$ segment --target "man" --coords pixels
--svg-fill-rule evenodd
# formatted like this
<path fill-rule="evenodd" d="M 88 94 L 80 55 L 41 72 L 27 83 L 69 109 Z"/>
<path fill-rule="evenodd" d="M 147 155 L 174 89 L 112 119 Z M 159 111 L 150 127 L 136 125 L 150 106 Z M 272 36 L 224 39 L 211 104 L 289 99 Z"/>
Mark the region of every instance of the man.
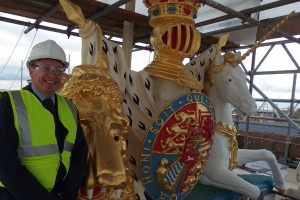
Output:
<path fill-rule="evenodd" d="M 51 40 L 47 40 L 36 45 L 32 48 L 27 64 L 32 83 L 19 91 L 6 92 L 0 100 L 0 192 L 0 200 L 56 200 L 60 199 L 73 200 L 77 199 L 78 192 L 85 169 L 87 157 L 87 145 L 79 122 L 79 118 L 77 110 L 73 103 L 65 98 L 54 93 L 61 87 L 61 82 L 63 74 L 68 64 L 64 51 L 58 44 Z M 50 103 L 43 103 L 46 98 Z"/>

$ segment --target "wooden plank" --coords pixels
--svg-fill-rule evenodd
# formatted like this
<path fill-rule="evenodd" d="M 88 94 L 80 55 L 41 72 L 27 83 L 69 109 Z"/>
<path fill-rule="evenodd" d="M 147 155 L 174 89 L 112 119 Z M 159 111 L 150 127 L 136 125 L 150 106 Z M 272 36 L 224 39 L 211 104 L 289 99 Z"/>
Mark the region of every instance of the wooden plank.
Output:
<path fill-rule="evenodd" d="M 300 30 L 299 29 L 300 19 L 300 15 L 296 15 L 298 16 L 291 17 L 286 23 L 281 26 L 279 30 L 285 33 L 293 36 L 294 35 L 299 35 Z M 264 23 L 270 25 L 270 27 L 274 27 L 280 20 L 279 18 L 277 19 L 266 19 L 261 21 Z M 264 29 L 258 27 L 257 32 L 257 37 L 256 35 L 257 40 L 261 39 L 268 31 Z M 268 38 L 271 39 L 277 38 L 282 36 L 275 34 L 273 34 L 273 35 Z"/>

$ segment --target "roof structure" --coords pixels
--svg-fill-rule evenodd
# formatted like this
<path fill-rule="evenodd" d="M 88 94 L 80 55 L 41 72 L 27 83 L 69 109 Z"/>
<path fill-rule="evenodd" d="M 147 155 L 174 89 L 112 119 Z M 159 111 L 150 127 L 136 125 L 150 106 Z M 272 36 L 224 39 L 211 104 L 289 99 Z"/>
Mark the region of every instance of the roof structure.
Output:
<path fill-rule="evenodd" d="M 134 24 L 133 32 L 133 43 L 134 47 L 143 48 L 142 46 L 138 46 L 139 42 L 150 45 L 150 36 L 152 29 L 149 22 L 146 11 L 135 12 L 122 8 L 125 4 L 134 2 L 136 7 L 144 6 L 142 1 L 127 0 L 111 1 L 79 0 L 73 0 L 72 2 L 80 6 L 86 18 L 88 18 L 100 24 L 103 34 L 112 37 L 123 38 L 123 29 L 125 20 Z M 0 12 L 6 13 L 33 19 L 34 22 L 27 22 L 14 19 L 10 17 L 0 17 L 1 21 L 28 26 L 24 33 L 26 33 L 35 28 L 58 32 L 70 35 L 79 35 L 75 30 L 77 26 L 69 21 L 61 7 L 58 0 L 0 0 Z M 243 22 L 231 27 L 207 32 L 202 34 L 202 42 L 200 52 L 205 49 L 210 45 L 217 42 L 216 34 L 220 34 L 235 30 L 240 30 L 251 27 L 258 27 L 256 39 L 259 39 L 279 21 L 285 16 L 279 16 L 265 19 L 260 21 L 251 17 L 251 14 L 270 10 L 275 8 L 280 9 L 288 5 L 298 2 L 298 0 L 293 0 L 277 1 L 237 11 L 229 7 L 211 0 L 198 0 L 205 6 L 221 11 L 220 16 L 215 17 L 208 19 L 204 19 L 200 16 L 203 21 L 196 22 L 196 27 L 205 27 L 206 25 L 223 22 L 232 19 L 239 19 Z M 300 14 L 297 13 L 271 37 L 284 37 L 291 41 L 300 43 L 299 39 L 292 36 L 300 34 L 300 28 L 296 25 L 300 23 Z M 241 44 L 228 41 L 225 48 L 238 48 Z M 52 25 L 43 25 L 43 22 L 49 22 L 56 25 L 67 27 L 66 29 L 56 28 Z"/>

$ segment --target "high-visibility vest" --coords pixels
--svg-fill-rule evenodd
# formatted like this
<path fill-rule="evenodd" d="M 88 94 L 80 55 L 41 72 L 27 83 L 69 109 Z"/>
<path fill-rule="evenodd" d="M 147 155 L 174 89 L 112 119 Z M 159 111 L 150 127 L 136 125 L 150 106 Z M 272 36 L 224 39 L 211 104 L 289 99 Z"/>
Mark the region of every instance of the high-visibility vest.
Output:
<path fill-rule="evenodd" d="M 33 94 L 30 91 L 24 90 L 10 92 L 8 93 L 10 98 L 14 115 L 14 124 L 18 133 L 19 138 L 18 145 L 18 155 L 21 162 L 44 187 L 48 192 L 52 190 L 55 183 L 56 176 L 61 160 L 67 171 L 69 170 L 71 154 L 76 137 L 77 129 L 77 112 L 76 108 L 72 102 L 60 96 L 57 96 L 58 112 L 58 116 L 63 125 L 69 131 L 65 139 L 63 152 L 60 154 L 55 134 L 55 123 L 53 115 L 48 110 L 44 108 L 40 100 Z M 0 186 L 5 187 L 1 182 L 0 181 Z"/>

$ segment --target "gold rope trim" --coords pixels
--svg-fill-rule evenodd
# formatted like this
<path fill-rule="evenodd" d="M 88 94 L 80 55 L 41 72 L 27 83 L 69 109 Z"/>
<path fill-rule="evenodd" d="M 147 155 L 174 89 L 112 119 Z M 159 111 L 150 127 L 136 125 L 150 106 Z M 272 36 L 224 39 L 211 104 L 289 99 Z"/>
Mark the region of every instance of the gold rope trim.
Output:
<path fill-rule="evenodd" d="M 236 135 L 237 131 L 236 128 L 231 125 L 227 125 L 222 121 L 220 121 L 217 123 L 216 130 L 219 134 L 229 138 L 229 144 L 228 148 L 231 154 L 229 164 L 228 169 L 232 171 L 235 167 L 236 169 L 237 161 L 237 157 L 238 143 L 236 139 Z"/>

